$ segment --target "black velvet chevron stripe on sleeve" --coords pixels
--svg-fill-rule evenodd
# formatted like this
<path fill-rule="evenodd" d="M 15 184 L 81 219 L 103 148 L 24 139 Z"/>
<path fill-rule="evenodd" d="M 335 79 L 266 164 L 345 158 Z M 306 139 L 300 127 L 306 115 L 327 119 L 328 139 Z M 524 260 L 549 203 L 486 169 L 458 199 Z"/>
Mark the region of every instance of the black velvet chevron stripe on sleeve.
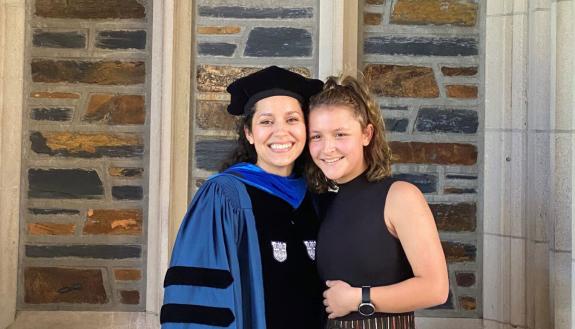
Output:
<path fill-rule="evenodd" d="M 233 312 L 228 308 L 211 307 L 195 305 L 175 304 L 164 304 L 161 310 L 160 321 L 162 324 L 167 322 L 178 323 L 192 323 L 216 326 L 221 327 L 228 327 L 235 319 Z"/>
<path fill-rule="evenodd" d="M 225 289 L 233 282 L 233 278 L 230 272 L 226 270 L 203 268 L 195 267 L 175 266 L 170 268 L 169 268 L 166 274 L 164 282 L 164 287 L 167 287 L 171 285 L 191 285 Z"/>

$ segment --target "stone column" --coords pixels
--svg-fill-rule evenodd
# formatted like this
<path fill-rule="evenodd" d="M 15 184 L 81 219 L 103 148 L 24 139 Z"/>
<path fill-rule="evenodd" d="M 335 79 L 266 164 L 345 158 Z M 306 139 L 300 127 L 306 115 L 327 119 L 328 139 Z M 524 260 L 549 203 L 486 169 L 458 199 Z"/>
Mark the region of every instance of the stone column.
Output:
<path fill-rule="evenodd" d="M 526 231 L 524 224 L 525 208 L 526 204 L 524 192 L 527 179 L 526 166 L 526 120 L 527 106 L 525 97 L 527 73 L 527 51 L 526 47 L 527 17 L 524 1 L 487 1 L 486 26 L 485 127 L 484 147 L 485 153 L 484 164 L 483 211 L 484 225 L 483 290 L 484 310 L 483 315 L 485 328 L 509 328 L 515 326 L 525 326 L 525 253 Z"/>
<path fill-rule="evenodd" d="M 527 258 L 525 283 L 531 288 L 526 290 L 526 326 L 534 328 L 544 328 L 550 326 L 550 295 L 549 283 L 550 277 L 549 264 L 549 250 L 552 249 L 553 231 L 549 221 L 551 217 L 550 207 L 552 176 L 551 159 L 554 151 L 549 147 L 551 139 L 551 117 L 549 109 L 553 100 L 550 90 L 552 63 L 551 62 L 551 26 L 552 18 L 550 10 L 550 1 L 542 1 L 538 3 L 531 1 L 526 9 L 528 16 L 528 23 L 529 27 L 526 38 L 528 46 L 528 80 L 526 92 L 528 108 L 527 121 L 527 175 L 528 179 L 525 188 L 526 205 L 525 218 L 525 224 L 527 235 L 526 252 Z"/>
<path fill-rule="evenodd" d="M 364 5 L 357 0 L 332 0 L 332 1 L 319 1 L 319 10 L 321 26 L 319 33 L 318 49 L 319 53 L 319 69 L 318 78 L 324 80 L 329 76 L 341 74 L 345 74 L 356 75 L 358 71 L 358 53 L 359 51 L 358 42 L 359 35 L 358 8 Z"/>
<path fill-rule="evenodd" d="M 19 226 L 20 184 L 21 157 L 20 144 L 23 90 L 23 74 L 25 27 L 25 2 L 18 0 L 0 0 L 0 54 L 0 216 L 0 297 L 0 327 L 5 328 L 13 321 L 16 310 L 16 299 Z"/>
<path fill-rule="evenodd" d="M 486 86 L 484 220 L 484 324 L 485 328 L 571 328 L 570 309 L 572 284 L 570 264 L 573 216 L 572 194 L 573 176 L 573 56 L 573 1 L 523 1 L 487 1 Z"/>
<path fill-rule="evenodd" d="M 571 310 L 572 278 L 572 252 L 573 196 L 574 173 L 573 168 L 573 156 L 575 144 L 574 122 L 573 75 L 575 74 L 573 61 L 574 41 L 573 7 L 575 1 L 569 0 L 551 1 L 551 95 L 552 99 L 550 105 L 551 127 L 550 135 L 551 163 L 551 197 L 549 225 L 554 230 L 550 230 L 549 262 L 551 309 L 551 322 L 554 328 L 561 329 L 572 328 Z"/>

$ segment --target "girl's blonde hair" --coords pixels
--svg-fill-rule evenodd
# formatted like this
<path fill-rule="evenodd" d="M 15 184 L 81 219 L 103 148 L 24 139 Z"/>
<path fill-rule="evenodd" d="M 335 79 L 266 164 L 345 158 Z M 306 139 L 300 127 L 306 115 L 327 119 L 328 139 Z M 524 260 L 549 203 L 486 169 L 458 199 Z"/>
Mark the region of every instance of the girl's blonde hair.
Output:
<path fill-rule="evenodd" d="M 373 135 L 369 144 L 364 147 L 364 156 L 367 166 L 366 174 L 368 181 L 377 181 L 391 175 L 391 150 L 385 138 L 385 125 L 378 106 L 373 97 L 372 97 L 366 84 L 363 80 L 359 80 L 351 76 L 341 76 L 337 77 L 331 76 L 327 80 L 322 91 L 311 98 L 309 106 L 310 113 L 316 109 L 323 106 L 345 106 L 353 110 L 353 113 L 361 125 L 364 130 L 370 123 L 373 127 Z M 313 191 L 321 193 L 336 187 L 336 183 L 328 179 L 310 158 L 306 163 L 305 171 L 308 184 Z"/>

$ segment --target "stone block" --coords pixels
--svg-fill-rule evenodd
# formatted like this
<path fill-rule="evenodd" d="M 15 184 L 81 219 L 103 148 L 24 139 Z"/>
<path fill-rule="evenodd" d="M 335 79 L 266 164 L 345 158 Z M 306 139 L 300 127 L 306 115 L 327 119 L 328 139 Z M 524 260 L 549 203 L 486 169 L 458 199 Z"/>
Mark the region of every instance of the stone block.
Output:
<path fill-rule="evenodd" d="M 198 44 L 198 54 L 204 56 L 224 56 L 229 57 L 233 55 L 237 47 L 237 45 L 229 43 L 219 42 L 202 42 Z"/>
<path fill-rule="evenodd" d="M 140 30 L 135 31 L 101 31 L 97 33 L 95 46 L 98 48 L 107 49 L 146 49 L 146 31 Z"/>
<path fill-rule="evenodd" d="M 144 96 L 140 95 L 124 95 L 102 94 L 95 94 L 90 96 L 89 102 L 83 120 L 90 122 L 103 122 L 111 125 L 134 124 L 144 124 L 146 119 L 145 100 Z"/>
<path fill-rule="evenodd" d="M 87 213 L 87 219 L 83 229 L 83 234 L 88 235 L 99 235 L 103 234 L 112 235 L 141 235 L 142 231 L 142 211 L 138 209 L 123 209 L 119 210 L 113 209 L 89 209 Z"/>
<path fill-rule="evenodd" d="M 80 83 L 106 85 L 124 85 L 143 84 L 145 81 L 145 63 L 140 61 L 129 62 L 117 61 L 97 61 L 91 62 L 85 61 L 36 59 L 31 61 L 31 70 L 33 82 L 46 83 Z"/>
<path fill-rule="evenodd" d="M 142 19 L 146 17 L 145 7 L 142 5 L 142 1 L 136 0 L 69 0 L 65 1 L 59 0 L 35 0 L 35 15 L 48 18 L 66 18 L 89 19 Z"/>
<path fill-rule="evenodd" d="M 48 223 L 31 223 L 27 225 L 27 231 L 29 235 L 74 235 L 76 224 Z"/>
<path fill-rule="evenodd" d="M 196 142 L 196 165 L 198 168 L 210 171 L 217 171 L 222 163 L 227 159 L 235 147 L 237 141 L 233 140 L 204 140 Z"/>
<path fill-rule="evenodd" d="M 45 121 L 54 121 L 63 122 L 72 120 L 72 115 L 73 109 L 67 108 L 56 107 L 54 108 L 34 108 L 31 110 L 30 117 L 32 120 Z"/>
<path fill-rule="evenodd" d="M 364 54 L 391 55 L 431 56 L 473 56 L 478 55 L 478 41 L 474 38 L 448 38 L 411 36 L 407 37 L 403 36 L 377 36 L 366 38 L 364 42 Z"/>
<path fill-rule="evenodd" d="M 196 113 L 196 124 L 203 129 L 220 129 L 224 130 L 235 131 L 239 120 L 237 117 L 228 114 L 227 110 L 228 102 L 214 101 L 199 101 Z"/>
<path fill-rule="evenodd" d="M 432 193 L 436 192 L 437 188 L 437 177 L 433 175 L 427 174 L 403 173 L 393 175 L 393 178 L 409 182 L 417 186 L 422 193 Z"/>
<path fill-rule="evenodd" d="M 198 12 L 199 16 L 204 17 L 230 18 L 253 19 L 290 19 L 313 18 L 313 8 L 309 7 L 305 8 L 266 8 L 254 7 L 232 6 L 217 6 L 213 7 L 209 6 L 200 6 Z"/>
<path fill-rule="evenodd" d="M 227 86 L 235 80 L 260 70 L 262 68 L 248 67 L 216 66 L 217 65 L 199 65 L 197 68 L 197 84 L 199 92 L 226 92 Z"/>
<path fill-rule="evenodd" d="M 448 165 L 475 165 L 477 162 L 478 151 L 476 145 L 453 143 L 433 143 L 411 142 L 390 142 L 390 146 L 392 150 L 393 155 L 392 159 L 394 163 L 422 163 Z"/>
<path fill-rule="evenodd" d="M 475 175 L 456 174 L 447 174 L 446 177 L 448 179 L 452 179 L 469 180 L 476 180 L 478 177 Z"/>
<path fill-rule="evenodd" d="M 407 106 L 392 106 L 380 105 L 380 109 L 384 111 L 408 111 L 409 107 Z"/>
<path fill-rule="evenodd" d="M 477 86 L 467 85 L 447 85 L 446 88 L 446 93 L 448 97 L 453 98 L 470 99 L 474 99 L 478 97 L 478 88 Z"/>
<path fill-rule="evenodd" d="M 143 140 L 142 136 L 133 134 L 84 133 L 66 132 L 32 132 L 30 136 L 31 147 L 34 152 L 54 156 L 89 158 L 114 157 L 137 157 L 143 155 L 144 149 Z"/>
<path fill-rule="evenodd" d="M 458 301 L 461 308 L 468 311 L 475 310 L 477 306 L 476 304 L 476 300 L 474 297 L 466 296 L 460 296 Z"/>
<path fill-rule="evenodd" d="M 198 26 L 197 29 L 197 33 L 200 34 L 220 35 L 235 34 L 240 33 L 241 31 L 241 27 L 237 26 Z"/>
<path fill-rule="evenodd" d="M 368 64 L 364 70 L 364 76 L 370 87 L 371 92 L 378 96 L 393 97 L 433 98 L 439 97 L 439 89 L 436 82 L 432 68 L 428 67 L 375 64 Z"/>
<path fill-rule="evenodd" d="M 478 71 L 478 67 L 477 66 L 469 67 L 449 67 L 443 66 L 441 69 L 443 75 L 448 76 L 473 76 L 477 75 Z"/>
<path fill-rule="evenodd" d="M 102 275 L 102 271 L 98 269 L 80 269 L 49 267 L 28 267 L 24 269 L 24 287 L 25 291 L 24 302 L 28 304 L 46 304 L 61 303 L 84 304 L 104 304 L 108 302 L 108 298 L 104 286 Z"/>
<path fill-rule="evenodd" d="M 475 26 L 477 21 L 478 9 L 477 1 L 465 0 L 397 0 L 394 4 L 390 21 L 394 24 L 419 25 L 444 25 L 467 26 Z"/>
<path fill-rule="evenodd" d="M 73 209 L 51 208 L 28 208 L 29 213 L 35 215 L 77 215 L 81 212 L 79 210 Z"/>
<path fill-rule="evenodd" d="M 144 170 L 144 168 L 135 168 L 115 167 L 110 167 L 108 170 L 109 175 L 114 177 L 133 178 L 138 178 L 142 177 Z"/>
<path fill-rule="evenodd" d="M 477 190 L 473 188 L 461 188 L 449 187 L 444 189 L 444 194 L 473 194 L 477 193 Z"/>
<path fill-rule="evenodd" d="M 442 241 L 441 243 L 448 263 L 469 262 L 475 262 L 476 258 L 477 249 L 475 245 L 464 243 L 456 242 L 452 242 Z"/>
<path fill-rule="evenodd" d="M 423 132 L 431 132 L 436 133 L 440 132 L 447 133 L 456 133 L 475 134 L 477 131 L 479 123 L 478 115 L 477 111 L 461 109 L 448 109 L 446 110 L 434 108 L 421 108 L 418 113 L 415 124 L 415 130 Z"/>
<path fill-rule="evenodd" d="M 72 169 L 28 169 L 28 180 L 29 184 L 28 195 L 29 198 L 67 199 L 98 199 L 103 198 L 103 185 L 96 171 L 92 170 Z"/>
<path fill-rule="evenodd" d="M 199 65 L 197 68 L 197 74 L 196 74 L 198 89 L 201 92 L 225 92 L 228 85 L 237 79 L 248 75 L 262 69 L 264 67 L 239 67 L 220 65 Z M 295 67 L 293 68 L 288 68 L 290 71 L 295 72 L 304 76 L 309 77 L 310 73 L 309 69 L 302 67 Z"/>
<path fill-rule="evenodd" d="M 58 48 L 67 48 L 78 49 L 85 48 L 86 44 L 86 37 L 85 33 L 76 31 L 70 32 L 52 32 L 40 30 L 35 30 L 33 34 L 33 40 L 32 42 L 35 47 Z"/>
<path fill-rule="evenodd" d="M 383 17 L 382 19 L 382 14 L 378 13 L 376 13 L 364 12 L 363 18 L 364 20 L 364 24 L 367 25 L 379 25 L 382 23 Z"/>
<path fill-rule="evenodd" d="M 459 203 L 455 204 L 431 204 L 429 205 L 434 216 L 439 231 L 459 232 L 468 231 L 473 232 L 476 228 L 476 213 L 477 211 L 475 203 Z"/>
<path fill-rule="evenodd" d="M 143 190 L 142 186 L 112 186 L 112 195 L 115 200 L 139 200 L 143 199 Z"/>
<path fill-rule="evenodd" d="M 79 99 L 80 95 L 75 93 L 59 92 L 31 92 L 30 97 L 35 98 L 39 98 L 58 99 Z"/>
<path fill-rule="evenodd" d="M 121 281 L 136 281 L 141 280 L 142 276 L 142 274 L 141 270 L 137 269 L 114 269 L 114 276 L 116 280 Z"/>
<path fill-rule="evenodd" d="M 475 273 L 471 272 L 457 272 L 455 275 L 457 285 L 461 287 L 470 287 L 476 284 L 476 278 Z"/>
<path fill-rule="evenodd" d="M 406 131 L 409 121 L 408 119 L 407 119 L 388 118 L 390 119 L 384 119 L 385 123 L 385 130 L 391 132 L 406 132 Z"/>
<path fill-rule="evenodd" d="M 63 245 L 53 246 L 25 245 L 25 253 L 26 257 L 39 258 L 77 257 L 81 258 L 100 259 L 118 259 L 141 258 L 142 252 L 142 247 L 138 245 Z"/>
<path fill-rule="evenodd" d="M 256 57 L 311 57 L 313 48 L 311 32 L 305 29 L 283 27 L 255 27 L 250 31 L 243 56 Z"/>
<path fill-rule="evenodd" d="M 140 295 L 139 291 L 135 290 L 121 290 L 120 293 L 120 302 L 123 304 L 133 304 L 131 305 L 139 304 L 140 300 Z"/>

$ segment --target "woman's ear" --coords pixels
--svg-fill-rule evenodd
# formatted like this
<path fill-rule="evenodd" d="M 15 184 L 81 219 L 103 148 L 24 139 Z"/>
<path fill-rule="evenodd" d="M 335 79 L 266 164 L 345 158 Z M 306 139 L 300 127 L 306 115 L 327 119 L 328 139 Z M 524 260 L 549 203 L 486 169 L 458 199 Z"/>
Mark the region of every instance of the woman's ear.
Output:
<path fill-rule="evenodd" d="M 254 143 L 253 135 L 248 127 L 244 126 L 244 133 L 249 143 L 253 145 Z"/>
<path fill-rule="evenodd" d="M 362 138 L 362 142 L 363 146 L 368 146 L 370 143 L 373 136 L 374 128 L 372 124 L 368 124 L 364 130 L 363 129 Z"/>

